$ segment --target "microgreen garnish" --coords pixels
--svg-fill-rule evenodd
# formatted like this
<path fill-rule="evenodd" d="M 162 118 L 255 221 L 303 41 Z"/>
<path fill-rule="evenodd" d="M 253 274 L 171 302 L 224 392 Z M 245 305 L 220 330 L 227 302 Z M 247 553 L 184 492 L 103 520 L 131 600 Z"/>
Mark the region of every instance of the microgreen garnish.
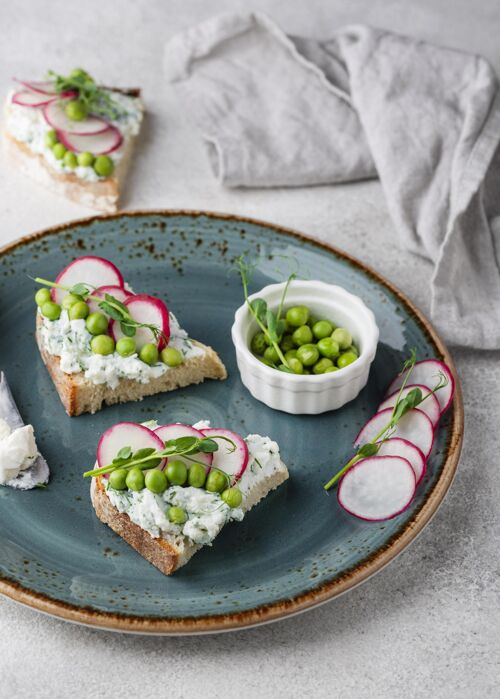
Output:
<path fill-rule="evenodd" d="M 49 69 L 48 74 L 50 79 L 54 80 L 55 91 L 59 94 L 69 92 L 77 92 L 79 101 L 84 105 L 88 113 L 101 116 L 112 120 L 117 119 L 126 114 L 126 110 L 112 98 L 108 91 L 97 85 L 93 79 L 84 70 L 75 70 L 68 76 L 62 76 Z"/>
<path fill-rule="evenodd" d="M 145 470 L 156 468 L 164 458 L 170 458 L 174 456 L 184 456 L 190 460 L 189 456 L 201 453 L 212 453 L 218 450 L 217 438 L 230 443 L 232 447 L 229 452 L 235 451 L 237 445 L 227 437 L 217 435 L 212 438 L 202 438 L 186 436 L 166 441 L 163 450 L 151 448 L 143 448 L 133 452 L 131 446 L 125 446 L 120 449 L 111 464 L 85 472 L 82 477 L 94 477 L 110 473 L 119 468 L 128 470 L 135 467 Z M 226 476 L 225 472 L 221 470 Z"/>
<path fill-rule="evenodd" d="M 150 330 L 156 342 L 162 338 L 168 344 L 169 338 L 165 336 L 158 326 L 154 324 L 142 323 L 134 319 L 131 315 L 126 305 L 112 295 L 105 293 L 104 298 L 92 295 L 95 288 L 88 284 L 82 283 L 78 283 L 70 287 L 62 285 L 37 277 L 32 280 L 47 287 L 61 289 L 69 293 L 80 296 L 85 300 L 92 300 L 96 301 L 99 308 L 114 320 L 119 322 L 122 333 L 129 337 L 134 337 L 138 328 L 146 328 Z"/>
<path fill-rule="evenodd" d="M 261 298 L 256 298 L 251 301 L 249 300 L 248 287 L 255 267 L 247 263 L 242 255 L 237 259 L 237 263 L 242 282 L 245 300 L 251 313 L 255 319 L 260 328 L 267 338 L 270 344 L 275 350 L 281 362 L 281 369 L 289 373 L 293 373 L 279 345 L 286 328 L 285 320 L 281 318 L 283 307 L 290 282 L 296 277 L 295 273 L 290 274 L 286 284 L 276 313 L 269 309 L 265 300 Z"/>
<path fill-rule="evenodd" d="M 416 362 L 416 351 L 412 348 L 410 356 L 405 362 L 399 375 L 405 375 L 394 405 L 389 421 L 371 441 L 361 446 L 344 467 L 339 471 L 323 487 L 327 491 L 356 463 L 363 458 L 376 455 L 384 441 L 390 438 L 396 426 L 403 416 L 413 409 L 417 407 L 431 395 L 448 385 L 448 379 L 443 372 L 438 372 L 436 385 L 425 397 L 419 387 L 413 388 L 403 397 L 402 396 L 404 390 L 407 386 Z"/>

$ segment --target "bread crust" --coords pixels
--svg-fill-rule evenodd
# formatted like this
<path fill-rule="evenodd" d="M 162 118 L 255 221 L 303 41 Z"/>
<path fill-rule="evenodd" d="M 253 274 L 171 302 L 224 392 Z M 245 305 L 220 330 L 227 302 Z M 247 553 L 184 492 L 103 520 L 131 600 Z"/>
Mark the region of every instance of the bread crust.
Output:
<path fill-rule="evenodd" d="M 120 536 L 142 556 L 166 575 L 173 573 L 179 565 L 181 558 L 180 550 L 163 538 L 154 538 L 146 531 L 130 520 L 127 514 L 119 512 L 112 504 L 106 494 L 102 477 L 92 478 L 91 491 L 91 500 L 97 517 Z"/>
<path fill-rule="evenodd" d="M 59 357 L 48 353 L 43 344 L 41 333 L 42 319 L 38 313 L 36 325 L 36 340 L 43 361 L 52 379 L 64 407 L 69 416 L 76 416 L 88 412 L 93 414 L 98 411 L 105 405 L 141 400 L 147 396 L 170 391 L 193 384 L 200 383 L 206 379 L 227 379 L 227 373 L 224 365 L 217 354 L 212 348 L 195 341 L 194 345 L 204 350 L 204 354 L 187 360 L 182 365 L 170 369 L 161 376 L 144 384 L 132 379 L 121 379 L 117 387 L 112 388 L 106 384 L 95 384 L 85 378 L 84 373 L 66 374 L 61 370 Z"/>

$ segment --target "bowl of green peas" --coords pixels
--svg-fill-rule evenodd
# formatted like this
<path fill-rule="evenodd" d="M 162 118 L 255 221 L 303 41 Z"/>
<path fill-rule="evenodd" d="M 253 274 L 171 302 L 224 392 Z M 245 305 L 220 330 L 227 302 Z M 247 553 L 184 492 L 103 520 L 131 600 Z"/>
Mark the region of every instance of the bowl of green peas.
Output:
<path fill-rule="evenodd" d="M 273 284 L 250 296 L 236 312 L 232 332 L 238 367 L 242 382 L 254 397 L 272 408 L 293 414 L 317 414 L 339 408 L 355 398 L 367 383 L 370 367 L 375 356 L 379 335 L 379 331 L 372 312 L 361 299 L 341 287 L 318 281 L 293 280 L 288 283 Z"/>

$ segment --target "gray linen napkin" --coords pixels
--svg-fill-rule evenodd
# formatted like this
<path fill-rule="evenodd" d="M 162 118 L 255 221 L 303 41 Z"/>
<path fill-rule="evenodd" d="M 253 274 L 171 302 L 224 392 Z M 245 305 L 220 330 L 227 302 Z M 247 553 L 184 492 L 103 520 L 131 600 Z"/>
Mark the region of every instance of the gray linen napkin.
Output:
<path fill-rule="evenodd" d="M 336 32 L 330 40 L 319 42 L 285 35 L 268 17 L 258 14 L 227 14 L 215 18 L 172 38 L 165 48 L 165 69 L 171 82 L 175 82 L 203 136 L 214 172 L 225 185 L 250 187 L 310 185 L 355 180 L 379 176 L 398 235 L 407 248 L 432 260 L 435 265 L 431 286 L 431 317 L 448 342 L 482 348 L 500 348 L 500 275 L 497 251 L 500 241 L 500 99 L 496 78 L 488 63 L 480 57 L 432 45 L 365 26 L 351 26 Z"/>

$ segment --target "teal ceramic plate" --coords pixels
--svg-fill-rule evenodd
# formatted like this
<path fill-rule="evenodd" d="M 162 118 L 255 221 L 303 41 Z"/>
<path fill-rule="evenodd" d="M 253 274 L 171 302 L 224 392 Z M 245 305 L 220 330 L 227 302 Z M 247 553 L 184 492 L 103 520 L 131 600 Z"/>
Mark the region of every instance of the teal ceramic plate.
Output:
<path fill-rule="evenodd" d="M 239 628 L 277 619 L 313 606 L 352 588 L 388 563 L 417 535 L 438 507 L 453 478 L 460 451 L 463 415 L 459 388 L 452 408 L 441 424 L 425 478 L 410 509 L 390 522 L 365 523 L 341 511 L 334 494 L 327 497 L 321 487 L 348 455 L 354 435 L 380 402 L 389 379 L 398 371 L 410 348 L 416 346 L 419 358 L 439 357 L 451 365 L 449 354 L 427 321 L 398 290 L 355 260 L 323 244 L 269 224 L 217 214 L 166 211 L 127 213 L 70 223 L 18 241 L 0 252 L 0 300 L 1 363 L 25 421 L 34 425 L 39 445 L 53 472 L 48 489 L 22 492 L 0 487 L 0 593 L 55 616 L 104 628 L 147 633 L 197 633 Z M 255 432 L 271 435 L 279 444 L 292 477 L 243 520 L 225 528 L 212 547 L 206 547 L 172 577 L 163 576 L 95 517 L 89 498 L 89 484 L 80 474 L 94 462 L 96 442 L 103 430 L 119 420 L 141 421 L 154 417 L 163 422 L 194 422 L 203 418 L 245 434 Z M 75 418 L 67 417 L 39 356 L 33 336 L 35 286 L 26 275 L 52 278 L 72 259 L 87 252 L 113 259 L 134 289 L 164 297 L 185 328 L 219 352 L 230 373 L 226 382 L 210 382 Z M 382 335 L 368 385 L 357 399 L 338 411 L 316 416 L 292 416 L 269 409 L 254 400 L 240 382 L 229 332 L 235 310 L 242 300 L 241 284 L 234 270 L 234 259 L 244 252 L 259 260 L 251 291 L 286 277 L 292 260 L 298 261 L 300 276 L 338 284 L 361 297 L 374 312 Z"/>

